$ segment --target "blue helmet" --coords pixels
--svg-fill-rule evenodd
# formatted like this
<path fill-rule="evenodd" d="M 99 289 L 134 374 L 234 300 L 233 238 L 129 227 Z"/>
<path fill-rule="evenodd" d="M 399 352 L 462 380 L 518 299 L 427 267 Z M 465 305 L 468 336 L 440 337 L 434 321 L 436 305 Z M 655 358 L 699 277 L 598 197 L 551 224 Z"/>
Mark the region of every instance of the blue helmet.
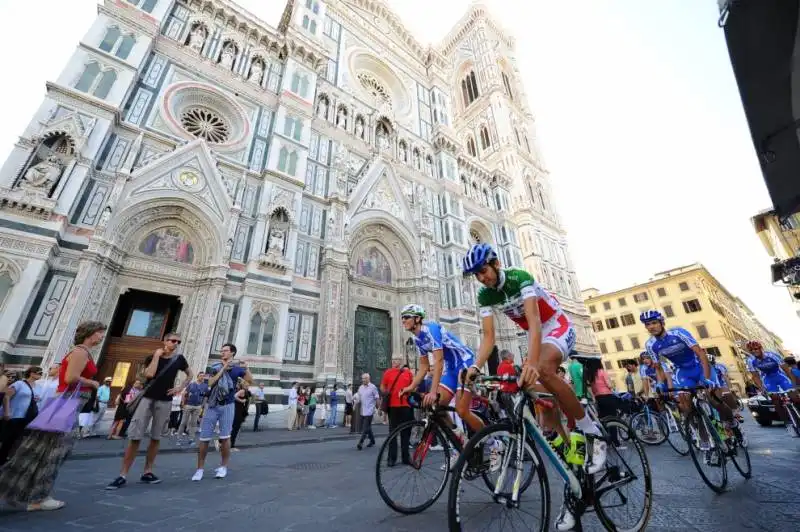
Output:
<path fill-rule="evenodd" d="M 649 310 L 640 314 L 640 320 L 642 323 L 646 323 L 650 321 L 659 321 L 664 322 L 664 317 L 659 311 L 655 310 Z"/>
<path fill-rule="evenodd" d="M 462 270 L 464 275 L 474 274 L 480 271 L 484 265 L 498 258 L 497 254 L 490 244 L 486 243 L 478 243 L 471 247 L 463 259 L 462 264 Z"/>

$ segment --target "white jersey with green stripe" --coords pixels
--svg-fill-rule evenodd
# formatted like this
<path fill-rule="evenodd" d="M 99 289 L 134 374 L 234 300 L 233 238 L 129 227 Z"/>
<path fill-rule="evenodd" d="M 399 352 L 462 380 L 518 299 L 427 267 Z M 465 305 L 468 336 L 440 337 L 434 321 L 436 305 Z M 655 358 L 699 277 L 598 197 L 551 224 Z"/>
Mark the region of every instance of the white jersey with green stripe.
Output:
<path fill-rule="evenodd" d="M 479 291 L 477 297 L 482 317 L 487 317 L 492 315 L 494 309 L 498 308 L 524 330 L 528 330 L 528 324 L 524 310 L 524 300 L 536 296 L 541 322 L 544 323 L 560 316 L 563 312 L 557 300 L 535 280 L 531 274 L 522 269 L 510 268 L 499 271 L 499 280 L 497 288 L 482 287 Z"/>

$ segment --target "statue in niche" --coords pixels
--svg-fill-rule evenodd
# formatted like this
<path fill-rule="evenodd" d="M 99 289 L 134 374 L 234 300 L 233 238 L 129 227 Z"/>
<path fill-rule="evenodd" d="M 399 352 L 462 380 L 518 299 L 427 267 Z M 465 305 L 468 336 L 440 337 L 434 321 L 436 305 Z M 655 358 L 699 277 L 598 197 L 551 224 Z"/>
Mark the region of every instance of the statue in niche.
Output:
<path fill-rule="evenodd" d="M 337 114 L 336 125 L 343 129 L 347 129 L 347 112 L 344 107 L 340 107 Z"/>
<path fill-rule="evenodd" d="M 429 156 L 425 161 L 425 171 L 428 176 L 433 177 L 433 165 L 432 160 Z"/>
<path fill-rule="evenodd" d="M 110 206 L 106 206 L 100 216 L 98 224 L 98 228 L 106 227 L 110 219 L 112 212 Z"/>
<path fill-rule="evenodd" d="M 62 163 L 56 156 L 51 156 L 46 159 L 32 166 L 26 171 L 22 180 L 21 179 L 20 187 L 24 188 L 41 190 L 49 193 L 58 180 L 63 169 Z"/>
<path fill-rule="evenodd" d="M 376 131 L 377 142 L 378 146 L 381 150 L 388 150 L 389 148 L 388 131 L 387 133 L 386 129 L 380 124 Z"/>
<path fill-rule="evenodd" d="M 415 149 L 413 152 L 413 164 L 414 168 L 419 169 L 421 168 L 420 161 L 420 152 Z"/>
<path fill-rule="evenodd" d="M 227 69 L 231 70 L 232 68 L 236 53 L 236 49 L 232 44 L 228 43 L 223 48 L 220 60 L 220 65 Z"/>
<path fill-rule="evenodd" d="M 328 109 L 328 101 L 324 98 L 320 98 L 317 108 L 317 114 L 320 118 L 327 119 Z"/>
<path fill-rule="evenodd" d="M 277 228 L 271 228 L 269 236 L 268 253 L 274 253 L 282 257 L 284 253 L 285 236 L 283 231 Z"/>
<path fill-rule="evenodd" d="M 363 140 L 364 138 L 364 123 L 362 118 L 358 117 L 356 120 L 355 129 L 355 133 L 357 137 Z"/>
<path fill-rule="evenodd" d="M 198 24 L 194 28 L 190 34 L 188 43 L 191 50 L 200 53 L 202 50 L 206 40 L 207 34 L 205 29 L 202 25 Z"/>
<path fill-rule="evenodd" d="M 408 154 L 406 145 L 402 142 L 399 146 L 399 151 L 400 159 L 403 163 L 407 163 Z"/>
<path fill-rule="evenodd" d="M 263 63 L 259 60 L 254 60 L 251 66 L 250 74 L 247 80 L 255 84 L 260 84 L 264 69 Z"/>

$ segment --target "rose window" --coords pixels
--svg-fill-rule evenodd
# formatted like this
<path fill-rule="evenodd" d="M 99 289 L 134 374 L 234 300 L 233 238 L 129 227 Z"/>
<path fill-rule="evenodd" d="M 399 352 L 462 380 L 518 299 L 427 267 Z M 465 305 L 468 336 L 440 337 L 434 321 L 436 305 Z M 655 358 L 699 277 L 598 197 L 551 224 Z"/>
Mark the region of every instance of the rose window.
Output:
<path fill-rule="evenodd" d="M 212 143 L 223 143 L 227 141 L 230 135 L 230 128 L 226 120 L 212 110 L 202 107 L 190 107 L 182 112 L 181 117 L 181 123 L 187 132 L 194 136 L 205 140 Z"/>
<path fill-rule="evenodd" d="M 388 91 L 386 89 L 377 78 L 370 73 L 361 71 L 356 75 L 362 87 L 379 103 L 388 105 L 391 109 L 392 101 Z"/>

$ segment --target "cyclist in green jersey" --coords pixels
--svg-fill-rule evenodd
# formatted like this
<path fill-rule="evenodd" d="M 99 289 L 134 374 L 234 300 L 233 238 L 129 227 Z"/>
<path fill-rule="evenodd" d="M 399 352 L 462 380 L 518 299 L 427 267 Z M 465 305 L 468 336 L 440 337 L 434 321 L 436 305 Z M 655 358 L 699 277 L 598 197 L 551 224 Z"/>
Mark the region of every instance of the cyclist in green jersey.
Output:
<path fill-rule="evenodd" d="M 498 307 L 513 321 L 528 333 L 528 355 L 519 378 L 523 386 L 532 387 L 538 382 L 556 397 L 560 406 L 568 416 L 576 420 L 576 426 L 587 438 L 587 445 L 592 449 L 587 454 L 585 468 L 590 474 L 600 471 L 604 467 L 606 456 L 606 444 L 600 437 L 600 429 L 587 415 L 571 387 L 557 375 L 557 368 L 567 359 L 575 344 L 575 330 L 555 298 L 550 294 L 526 271 L 514 268 L 502 269 L 497 254 L 488 243 L 473 245 L 463 260 L 463 272 L 465 276 L 474 275 L 483 286 L 478 294 L 481 317 L 482 336 L 475 363 L 468 369 L 468 378 L 474 378 L 488 358 L 495 343 L 495 327 L 493 310 Z"/>

